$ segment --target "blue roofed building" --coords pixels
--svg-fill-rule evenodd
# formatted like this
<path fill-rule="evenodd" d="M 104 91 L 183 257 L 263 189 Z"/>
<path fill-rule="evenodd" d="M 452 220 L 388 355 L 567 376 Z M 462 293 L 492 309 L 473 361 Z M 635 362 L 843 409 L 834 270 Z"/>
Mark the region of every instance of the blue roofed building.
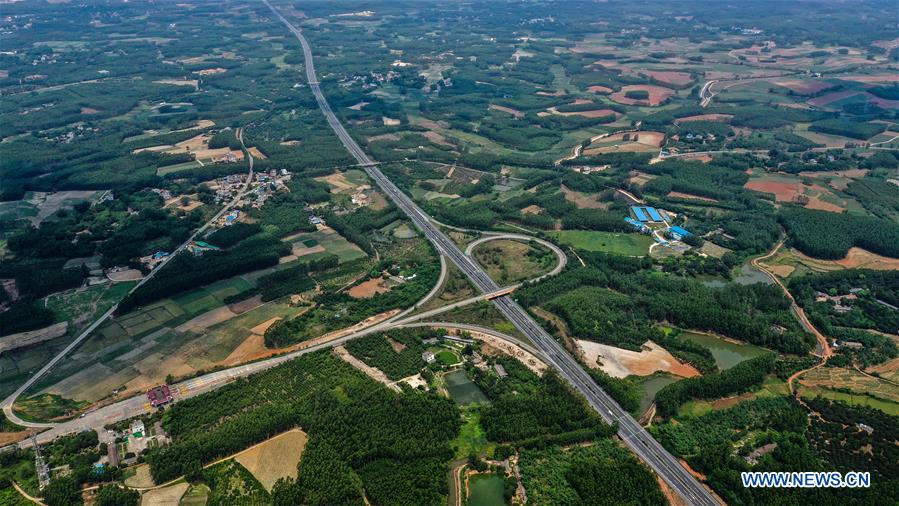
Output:
<path fill-rule="evenodd" d="M 692 235 L 692 233 L 685 229 L 681 227 L 677 226 L 673 226 L 669 228 L 668 232 L 671 237 L 676 240 L 681 240 L 684 238 Z"/>
<path fill-rule="evenodd" d="M 663 223 L 668 221 L 671 219 L 664 210 L 646 206 L 633 206 L 630 208 L 634 218 L 643 223 Z"/>

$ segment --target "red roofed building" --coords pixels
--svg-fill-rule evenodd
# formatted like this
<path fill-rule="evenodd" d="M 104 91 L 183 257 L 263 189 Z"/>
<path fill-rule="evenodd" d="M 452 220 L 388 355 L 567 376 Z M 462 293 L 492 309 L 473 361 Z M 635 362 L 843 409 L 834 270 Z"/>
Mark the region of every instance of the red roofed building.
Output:
<path fill-rule="evenodd" d="M 173 399 L 168 385 L 162 385 L 147 391 L 147 397 L 150 403 L 154 407 L 159 407 L 172 401 Z"/>

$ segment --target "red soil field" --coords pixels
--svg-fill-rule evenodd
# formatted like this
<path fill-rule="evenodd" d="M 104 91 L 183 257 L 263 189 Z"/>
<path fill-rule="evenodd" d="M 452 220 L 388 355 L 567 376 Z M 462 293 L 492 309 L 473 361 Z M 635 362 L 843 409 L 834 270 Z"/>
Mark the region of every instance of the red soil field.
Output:
<path fill-rule="evenodd" d="M 646 70 L 639 72 L 658 81 L 676 86 L 684 86 L 692 82 L 692 78 L 690 74 L 685 72 L 667 71 Z"/>
<path fill-rule="evenodd" d="M 675 94 L 672 90 L 658 86 L 650 85 L 632 85 L 625 86 L 618 92 L 612 94 L 611 97 L 616 102 L 627 105 L 641 105 L 658 106 Z M 628 98 L 624 95 L 629 91 L 636 91 L 638 90 L 644 90 L 648 92 L 649 96 L 648 100 L 639 100 Z"/>
<path fill-rule="evenodd" d="M 769 193 L 774 194 L 778 202 L 790 202 L 795 200 L 802 190 L 802 185 L 799 183 L 790 183 L 769 181 L 757 180 L 750 180 L 744 186 L 744 188 L 760 192 Z"/>
<path fill-rule="evenodd" d="M 596 86 L 591 86 L 587 88 L 587 91 L 592 93 L 603 94 L 609 94 L 613 92 L 614 91 L 610 88 L 604 86 L 594 85 Z"/>
<path fill-rule="evenodd" d="M 791 90 L 801 95 L 808 95 L 817 93 L 835 86 L 834 84 L 823 81 L 783 80 L 785 81 L 775 81 L 775 84 Z"/>

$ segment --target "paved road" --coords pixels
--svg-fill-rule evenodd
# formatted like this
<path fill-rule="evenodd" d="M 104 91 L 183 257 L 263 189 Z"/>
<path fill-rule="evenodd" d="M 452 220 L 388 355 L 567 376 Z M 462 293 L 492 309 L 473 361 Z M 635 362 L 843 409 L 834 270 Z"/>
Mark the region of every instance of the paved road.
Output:
<path fill-rule="evenodd" d="M 23 420 L 16 415 L 12 408 L 15 402 L 20 395 L 42 377 L 63 358 L 76 348 L 118 309 L 118 304 L 116 303 L 90 325 L 60 352 L 3 401 L 2 409 L 6 417 L 12 422 L 21 426 L 32 428 L 42 428 L 53 427 L 57 424 L 30 422 Z M 253 176 L 254 158 L 247 152 L 249 171 L 247 179 L 241 190 L 234 199 L 221 208 L 213 217 L 199 228 L 184 242 L 134 286 L 128 293 L 129 295 L 151 279 L 161 270 L 170 259 L 175 257 L 187 247 L 197 236 L 205 231 L 229 209 L 233 207 L 248 192 Z M 246 152 L 243 139 L 243 129 L 239 129 L 236 134 L 242 146 Z"/>
<path fill-rule="evenodd" d="M 708 106 L 714 96 L 710 88 L 719 80 L 712 80 L 705 83 L 702 88 L 699 95 L 700 97 L 700 104 L 703 108 Z"/>
<path fill-rule="evenodd" d="M 584 395 L 590 404 L 605 420 L 618 422 L 620 437 L 636 454 L 658 473 L 661 478 L 690 504 L 713 505 L 719 504 L 712 495 L 645 431 L 643 427 L 602 390 L 596 384 L 574 359 L 510 297 L 505 296 L 492 300 L 496 307 L 522 332 L 533 342 L 543 358 Z M 457 266 L 482 293 L 497 291 L 499 287 L 481 268 L 434 225 L 426 214 L 385 176 L 352 138 L 334 114 L 321 90 L 316 76 L 311 48 L 302 33 L 277 11 L 267 0 L 262 0 L 297 38 L 303 49 L 308 84 L 329 125 L 347 149 L 379 186 L 438 250 Z"/>

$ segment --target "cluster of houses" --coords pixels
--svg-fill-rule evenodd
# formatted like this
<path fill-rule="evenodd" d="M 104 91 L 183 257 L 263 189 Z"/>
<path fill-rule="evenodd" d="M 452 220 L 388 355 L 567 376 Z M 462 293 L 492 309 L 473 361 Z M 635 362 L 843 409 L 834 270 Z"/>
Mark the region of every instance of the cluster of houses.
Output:
<path fill-rule="evenodd" d="M 859 295 L 865 293 L 864 288 L 851 288 L 848 294 L 842 295 L 836 295 L 832 296 L 822 292 L 815 292 L 815 302 L 829 302 L 833 303 L 833 309 L 838 313 L 844 313 L 849 311 L 852 309 L 851 305 L 845 304 L 845 302 L 855 300 L 857 299 Z"/>
<path fill-rule="evenodd" d="M 367 74 L 359 74 L 352 76 L 347 76 L 338 82 L 343 87 L 350 87 L 355 84 L 360 84 L 363 90 L 369 90 L 378 88 L 380 84 L 386 83 L 398 78 L 401 74 L 390 69 L 386 74 L 381 72 L 372 71 Z"/>

